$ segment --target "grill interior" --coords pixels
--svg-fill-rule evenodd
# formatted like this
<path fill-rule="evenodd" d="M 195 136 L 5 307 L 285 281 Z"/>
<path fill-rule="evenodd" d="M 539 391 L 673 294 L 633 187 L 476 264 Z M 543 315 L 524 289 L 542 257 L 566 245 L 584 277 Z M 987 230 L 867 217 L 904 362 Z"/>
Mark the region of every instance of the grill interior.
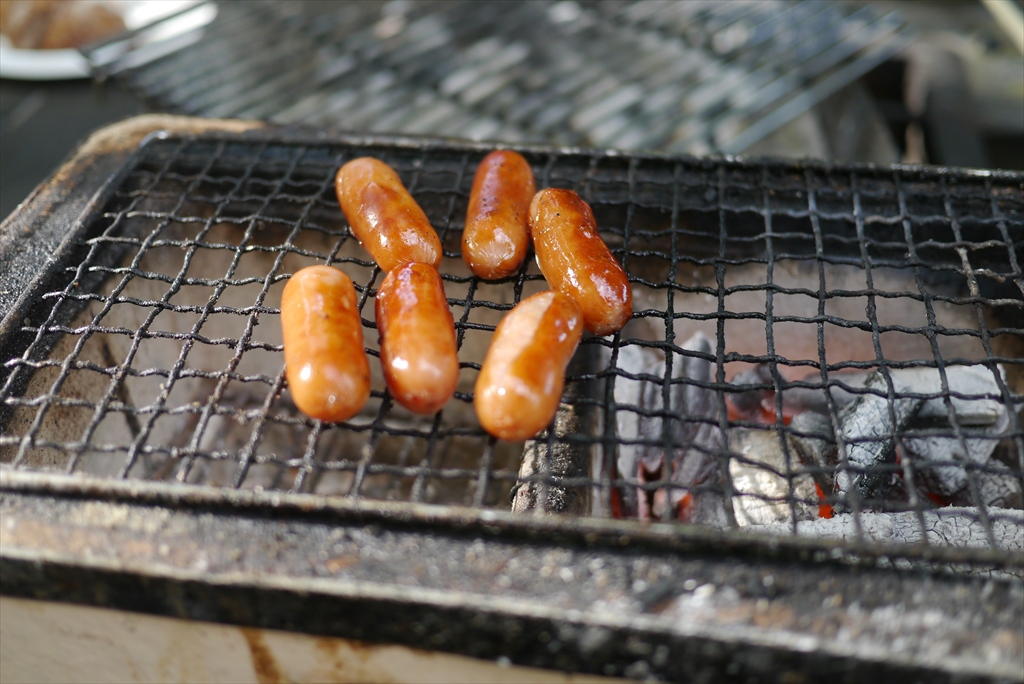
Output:
<path fill-rule="evenodd" d="M 572 187 L 591 204 L 605 238 L 634 286 L 634 318 L 620 335 L 584 339 L 568 376 L 563 405 L 550 431 L 529 444 L 497 442 L 481 431 L 472 409 L 472 387 L 495 324 L 520 299 L 547 287 L 531 259 L 515 277 L 492 283 L 472 278 L 460 259 L 461 231 L 476 163 L 488 152 L 484 146 L 408 139 L 246 139 L 212 134 L 159 136 L 143 145 L 82 226 L 72 262 L 54 264 L 21 324 L 2 343 L 0 460 L 9 468 L 131 479 L 508 510 L 510 496 L 535 487 L 576 492 L 570 511 L 581 516 L 648 518 L 770 533 L 839 536 L 851 542 L 943 543 L 937 521 L 974 530 L 956 544 L 1015 554 L 1021 539 L 1020 495 L 1024 437 L 1021 425 L 1024 202 L 1021 174 L 662 157 L 535 147 L 522 148 L 542 187 Z M 383 275 L 350 235 L 332 191 L 334 174 L 347 159 L 374 155 L 395 167 L 440 234 L 446 252 L 441 271 L 456 324 L 462 369 L 457 397 L 437 416 L 416 417 L 390 401 L 375 360 L 372 398 L 358 418 L 336 426 L 299 415 L 284 385 L 278 306 L 288 275 L 306 265 L 328 263 L 345 271 L 357 285 L 369 353 L 377 355 L 372 299 Z M 896 440 L 900 458 L 862 468 L 843 459 L 831 468 L 805 463 L 791 449 L 787 393 L 825 388 L 882 396 L 892 411 L 906 398 L 940 402 L 950 419 L 892 429 L 874 441 Z M 947 379 L 963 366 L 991 373 L 994 389 L 978 397 L 955 388 L 903 390 L 900 371 L 938 368 Z M 813 478 L 838 471 L 903 482 L 904 495 L 815 493 Z M 988 460 L 918 458 L 908 444 L 926 438 L 957 442 L 965 453 L 993 443 Z M 988 400 L 1010 408 L 998 433 L 960 419 L 958 399 Z M 963 471 L 962 488 L 938 502 L 930 484 L 945 467 Z M 623 471 L 628 454 L 668 454 L 659 470 Z M 737 414 L 737 400 L 761 389 L 776 411 Z M 856 385 L 848 374 L 881 368 L 888 381 L 879 392 Z M 830 506 L 846 527 L 821 534 L 821 506 Z M 1001 478 L 1008 493 L 995 500 L 982 491 L 991 477 Z M 824 414 L 836 425 L 842 410 L 833 399 Z M 877 533 L 879 516 L 889 516 L 889 528 Z M 521 469 L 524 451 L 537 468 Z M 655 394 L 663 403 L 635 399 Z"/>
<path fill-rule="evenodd" d="M 364 131 L 449 135 L 468 138 L 704 153 L 713 150 L 739 153 L 901 50 L 909 42 L 909 28 L 896 13 L 814 2 L 575 2 L 492 3 L 437 1 L 370 3 L 318 1 L 217 3 L 214 18 L 209 4 L 135 35 L 86 51 L 98 75 L 117 79 L 163 111 L 210 117 L 232 117 Z"/>

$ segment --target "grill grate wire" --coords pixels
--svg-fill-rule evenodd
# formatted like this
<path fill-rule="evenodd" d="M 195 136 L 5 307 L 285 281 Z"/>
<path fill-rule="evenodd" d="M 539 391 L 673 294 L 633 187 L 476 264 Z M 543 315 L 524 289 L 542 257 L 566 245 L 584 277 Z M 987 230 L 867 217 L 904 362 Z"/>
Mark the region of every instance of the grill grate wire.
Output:
<path fill-rule="evenodd" d="M 468 147 L 282 143 L 172 138 L 148 142 L 136 165 L 89 227 L 81 263 L 63 265 L 67 285 L 42 294 L 40 319 L 21 328 L 35 336 L 25 349 L 4 349 L 0 460 L 19 470 L 54 470 L 99 476 L 501 508 L 517 481 L 522 446 L 490 439 L 473 419 L 471 387 L 490 334 L 502 314 L 545 283 L 534 263 L 498 284 L 478 281 L 461 266 L 459 242 L 473 171 L 484 151 Z M 546 485 L 582 485 L 594 491 L 594 515 L 611 516 L 616 493 L 631 487 L 647 496 L 678 489 L 725 499 L 725 527 L 740 527 L 735 509 L 759 494 L 737 489 L 733 466 L 758 459 L 736 451 L 737 427 L 776 436 L 794 432 L 783 418 L 783 397 L 791 388 L 849 388 L 845 371 L 881 369 L 890 413 L 901 392 L 892 377 L 897 369 L 937 368 L 941 381 L 949 425 L 921 433 L 955 440 L 966 453 L 984 435 L 959 420 L 952 400 L 965 397 L 948 383 L 949 368 L 973 361 L 993 371 L 1000 402 L 1010 408 L 999 462 L 966 463 L 969 509 L 991 549 L 1005 545 L 997 524 L 1020 524 L 1014 512 L 982 503 L 978 477 L 1009 468 L 1020 484 L 1024 450 L 1021 410 L 1024 208 L 1020 175 L 964 172 L 664 158 L 526 148 L 541 187 L 572 187 L 593 205 L 606 239 L 630 276 L 637 297 L 633 323 L 610 338 L 586 338 L 580 347 L 602 361 L 568 375 L 564 409 L 596 411 L 601 418 L 591 433 L 546 435 L 546 443 L 581 445 L 600 458 L 601 469 L 559 480 L 547 472 L 533 478 Z M 368 154 L 394 165 L 437 229 L 446 250 L 441 269 L 456 323 L 462 373 L 457 397 L 438 415 L 418 420 L 393 404 L 378 377 L 365 413 L 345 425 L 326 425 L 298 415 L 284 390 L 276 308 L 284 282 L 299 266 L 323 262 L 344 269 L 355 281 L 370 355 L 376 356 L 372 301 L 382 273 L 352 241 L 333 194 L 334 172 L 348 159 Z M 645 481 L 610 466 L 629 444 L 673 450 L 688 446 L 709 455 L 720 477 L 683 486 L 663 473 Z M 902 461 L 879 466 L 907 482 L 906 502 L 849 500 L 855 540 L 871 538 L 863 528 L 866 511 L 911 512 L 920 531 L 938 510 L 918 484 L 922 474 L 946 465 L 913 458 L 905 446 L 913 431 L 896 430 Z M 616 384 L 646 381 L 656 383 L 665 406 L 679 387 L 713 390 L 709 415 L 686 415 L 616 400 Z M 764 363 L 770 372 L 775 415 L 768 423 L 730 415 L 729 400 L 750 386 L 737 384 L 736 370 Z M 661 418 L 664 426 L 706 423 L 723 431 L 723 446 L 679 445 L 670 426 L 653 435 L 622 436 L 615 420 L 618 413 Z M 786 523 L 794 532 L 810 502 L 798 489 L 797 479 L 815 472 L 778 438 L 783 461 L 759 467 L 782 478 Z M 666 360 L 654 376 L 621 365 L 630 347 L 654 350 Z M 710 381 L 673 376 L 673 368 L 696 358 L 714 364 Z M 694 330 L 714 340 L 710 353 L 683 346 Z M 843 453 L 838 406 L 827 392 L 828 414 Z M 866 352 L 843 357 L 842 337 L 860 339 Z M 91 291 L 78 288 L 90 277 L 103 283 Z"/>
<path fill-rule="evenodd" d="M 898 52 L 909 42 L 909 29 L 897 14 L 882 14 L 872 8 L 808 2 L 732 3 L 700 2 L 568 2 L 553 3 L 389 2 L 218 3 L 212 23 L 169 40 L 146 41 L 144 30 L 126 53 L 123 41 L 89 48 L 86 53 L 98 77 L 117 79 L 163 110 L 207 117 L 229 117 L 354 130 L 459 136 L 465 138 L 691 152 L 741 152 Z"/>

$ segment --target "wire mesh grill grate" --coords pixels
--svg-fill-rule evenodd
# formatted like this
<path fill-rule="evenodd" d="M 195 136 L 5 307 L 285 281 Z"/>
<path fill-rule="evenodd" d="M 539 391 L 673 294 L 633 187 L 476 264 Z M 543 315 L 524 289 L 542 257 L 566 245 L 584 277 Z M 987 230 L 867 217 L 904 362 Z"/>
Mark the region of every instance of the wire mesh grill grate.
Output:
<path fill-rule="evenodd" d="M 848 539 L 900 542 L 935 541 L 927 532 L 941 523 L 969 528 L 969 544 L 1012 550 L 1019 547 L 1024 431 L 1021 426 L 1024 200 L 1020 175 L 665 158 L 525 148 L 541 187 L 572 187 L 591 203 L 606 239 L 634 285 L 635 317 L 620 335 L 584 339 L 568 377 L 563 405 L 550 431 L 528 444 L 497 442 L 481 430 L 472 409 L 472 386 L 495 324 L 517 301 L 547 286 L 532 261 L 513 277 L 492 283 L 472 278 L 460 259 L 461 230 L 476 164 L 485 152 L 474 146 L 256 142 L 214 137 L 152 140 L 88 227 L 79 262 L 61 264 L 64 284 L 42 295 L 37 317 L 22 324 L 30 344 L 4 350 L 0 460 L 18 469 L 489 508 L 508 508 L 509 490 L 576 488 L 589 503 L 575 513 L 813 534 L 827 523 Z M 351 237 L 333 194 L 333 175 L 346 159 L 374 155 L 396 168 L 441 235 L 446 257 L 441 268 L 460 344 L 460 384 L 455 399 L 435 417 L 416 417 L 390 401 L 375 360 L 372 398 L 363 413 L 344 425 L 323 424 L 298 414 L 284 385 L 278 316 L 281 290 L 290 274 L 307 264 L 328 263 L 344 270 L 356 284 L 369 353 L 377 357 L 372 301 L 383 275 Z M 879 396 L 881 435 L 855 433 L 852 404 Z M 801 450 L 811 438 L 838 445 L 834 463 L 816 461 Z M 967 417 L 974 405 L 1003 407 L 999 429 Z M 927 419 L 900 423 L 896 415 L 908 401 L 932 407 Z M 893 453 L 866 465 L 852 455 L 877 443 Z M 965 370 L 988 374 L 984 390 L 958 384 Z M 563 451 L 574 453 L 583 467 L 572 473 L 554 467 Z M 863 489 L 833 486 L 844 475 L 876 483 Z M 817 434 L 800 421 L 812 414 L 834 429 Z M 539 470 L 521 471 L 524 451 L 539 456 Z M 915 386 L 907 373 L 934 378 Z M 863 379 L 879 368 L 878 385 Z"/>
<path fill-rule="evenodd" d="M 123 51 L 124 41 L 86 53 L 98 74 L 115 78 L 167 111 L 210 117 L 229 117 L 365 131 L 447 135 L 469 138 L 705 153 L 713 149 L 739 153 L 898 52 L 908 43 L 909 29 L 898 15 L 815 2 L 722 3 L 710 2 L 566 2 L 488 3 L 462 2 L 364 2 L 219 3 L 211 24 L 168 40 L 158 25 L 151 43 L 145 30 Z"/>

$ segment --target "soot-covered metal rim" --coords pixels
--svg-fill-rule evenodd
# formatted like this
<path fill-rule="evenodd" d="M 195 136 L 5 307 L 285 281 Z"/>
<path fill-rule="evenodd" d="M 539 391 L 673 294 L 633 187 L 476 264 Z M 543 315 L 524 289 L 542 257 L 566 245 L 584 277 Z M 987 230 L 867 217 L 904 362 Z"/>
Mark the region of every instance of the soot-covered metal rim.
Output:
<path fill-rule="evenodd" d="M 17 471 L 0 465 L 0 493 L 51 494 L 55 496 L 116 502 L 132 505 L 165 505 L 191 515 L 215 510 L 251 513 L 272 513 L 286 517 L 306 517 L 368 525 L 389 525 L 411 530 L 563 544 L 573 546 L 678 553 L 716 554 L 737 559 L 774 559 L 800 562 L 868 566 L 887 566 L 896 561 L 941 564 L 965 563 L 976 569 L 1024 570 L 1024 559 L 1010 552 L 979 548 L 964 549 L 923 544 L 902 546 L 824 538 L 765 535 L 739 530 L 719 530 L 705 527 L 628 521 L 550 514 L 520 515 L 495 510 L 395 501 L 382 501 L 286 492 L 243 490 L 196 485 L 112 480 L 86 476 Z"/>
<path fill-rule="evenodd" d="M 0 471 L 0 507 L 4 512 L 1 591 L 5 594 L 201 620 L 412 646 L 565 671 L 659 680 L 711 677 L 708 681 L 776 680 L 784 672 L 851 683 L 872 674 L 911 681 L 999 681 L 1012 676 L 1013 645 L 1002 644 L 991 654 L 982 641 L 1002 632 L 1021 592 L 1020 583 L 765 557 L 755 559 L 685 544 L 656 546 L 641 535 L 615 535 L 613 530 L 543 518 L 529 526 L 505 513 L 461 518 L 461 511 L 426 511 L 430 520 L 396 507 L 252 492 L 218 499 L 193 486 L 175 492 L 146 483 L 114 489 L 135 491 L 113 496 L 85 478 Z M 860 622 L 891 605 L 901 606 L 888 620 L 913 625 L 945 612 L 952 624 L 933 636 L 917 633 L 918 650 L 879 649 L 878 635 L 818 633 L 815 625 L 848 618 Z M 697 610 L 717 586 L 739 610 L 755 608 L 763 617 L 746 625 L 722 610 L 689 620 L 664 605 L 677 599 Z M 494 590 L 496 560 L 498 573 L 510 589 Z M 657 567 L 660 580 L 637 585 Z M 809 621 L 791 623 L 793 609 Z M 607 587 L 594 578 L 611 572 Z M 442 572 L 423 572 L 432 563 Z"/>

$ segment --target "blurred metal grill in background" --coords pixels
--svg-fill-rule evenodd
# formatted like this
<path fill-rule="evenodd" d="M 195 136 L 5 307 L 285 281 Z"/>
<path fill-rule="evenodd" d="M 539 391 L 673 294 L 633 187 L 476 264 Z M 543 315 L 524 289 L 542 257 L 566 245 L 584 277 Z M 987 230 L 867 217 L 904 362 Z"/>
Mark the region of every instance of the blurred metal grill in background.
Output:
<path fill-rule="evenodd" d="M 641 2 L 451 2 L 394 0 L 390 2 L 219 2 L 213 23 L 163 42 L 159 25 L 114 44 L 92 48 L 86 53 L 98 76 L 118 79 L 162 110 L 198 116 L 258 119 L 346 130 L 451 135 L 465 138 L 698 153 L 741 152 L 900 51 L 910 41 L 909 29 L 896 14 L 883 14 L 872 8 L 821 2 L 680 2 L 653 0 Z"/>
<path fill-rule="evenodd" d="M 511 620 L 526 632 L 515 662 L 574 670 L 680 679 L 699 671 L 777 673 L 784 665 L 852 681 L 875 668 L 933 679 L 957 672 L 1005 672 L 1019 662 L 1012 585 L 935 585 L 937 575 L 878 572 L 879 566 L 1021 576 L 1022 352 L 1024 177 L 1019 173 L 702 159 L 523 146 L 541 187 L 572 187 L 592 204 L 603 234 L 633 283 L 635 316 L 620 335 L 585 339 L 569 372 L 563 403 L 550 431 L 525 444 L 497 442 L 481 430 L 472 411 L 472 387 L 495 324 L 518 300 L 546 286 L 534 262 L 503 282 L 472 278 L 460 259 L 460 236 L 474 170 L 489 146 L 416 138 L 324 136 L 270 128 L 232 135 L 221 122 L 203 122 L 145 137 L 124 128 L 103 134 L 4 224 L 0 256 L 15 267 L 1 274 L 0 474 L 3 478 L 7 549 L 57 544 L 40 555 L 5 557 L 5 592 L 77 600 L 133 608 L 133 587 L 177 586 L 168 562 L 201 574 L 184 603 L 146 609 L 250 625 L 252 605 L 267 605 L 258 624 L 295 629 L 294 612 L 275 603 L 264 577 L 283 577 L 307 597 L 300 629 L 494 657 L 508 647 Z M 330 262 L 356 282 L 370 354 L 377 354 L 371 303 L 382 274 L 352 238 L 332 192 L 335 172 L 348 158 L 377 156 L 395 167 L 442 237 L 446 255 L 440 268 L 456 323 L 462 369 L 457 397 L 437 416 L 413 416 L 391 402 L 375 364 L 371 403 L 349 423 L 326 425 L 298 414 L 283 385 L 279 298 L 288 275 L 305 265 Z M 378 611 L 371 620 L 337 621 L 337 594 L 317 594 L 309 577 L 357 581 L 348 599 Z M 801 432 L 788 396 L 823 396 L 826 432 Z M 793 445 L 801 437 L 839 445 L 839 462 L 805 461 Z M 65 548 L 78 549 L 93 523 L 102 528 L 87 560 L 50 563 Z M 576 517 L 508 516 L 510 490 L 514 500 Z M 893 443 L 901 450 L 869 463 L 853 458 L 855 447 Z M 874 612 L 847 611 L 842 602 L 900 609 L 876 625 Z M 324 556 L 336 532 L 359 562 Z M 132 505 L 128 528 L 97 515 L 122 504 Z M 733 411 L 752 392 L 771 417 Z M 892 417 L 928 405 L 939 408 L 920 424 Z M 989 378 L 980 390 L 953 379 L 966 368 Z M 535 635 L 562 629 L 556 649 L 535 648 Z M 833 489 L 843 476 L 876 479 L 872 487 Z M 1003 422 L 968 420 L 973 405 L 991 408 Z M 893 632 L 917 649 L 910 660 L 891 644 Z M 151 534 L 162 534 L 170 555 L 157 557 Z M 937 484 L 947 486 L 945 508 L 931 498 Z M 171 524 L 154 517 L 164 506 L 178 511 Z M 852 378 L 875 368 L 883 385 Z M 945 378 L 915 385 L 908 372 Z M 814 639 L 816 655 L 809 660 L 800 639 Z M 828 564 L 831 558 L 865 565 L 852 569 Z M 711 599 L 693 577 L 720 589 Z M 446 569 L 428 573 L 422 555 Z M 372 593 L 390 581 L 399 593 Z M 923 614 L 938 628 L 916 629 Z M 612 645 L 595 651 L 594 633 Z"/>

